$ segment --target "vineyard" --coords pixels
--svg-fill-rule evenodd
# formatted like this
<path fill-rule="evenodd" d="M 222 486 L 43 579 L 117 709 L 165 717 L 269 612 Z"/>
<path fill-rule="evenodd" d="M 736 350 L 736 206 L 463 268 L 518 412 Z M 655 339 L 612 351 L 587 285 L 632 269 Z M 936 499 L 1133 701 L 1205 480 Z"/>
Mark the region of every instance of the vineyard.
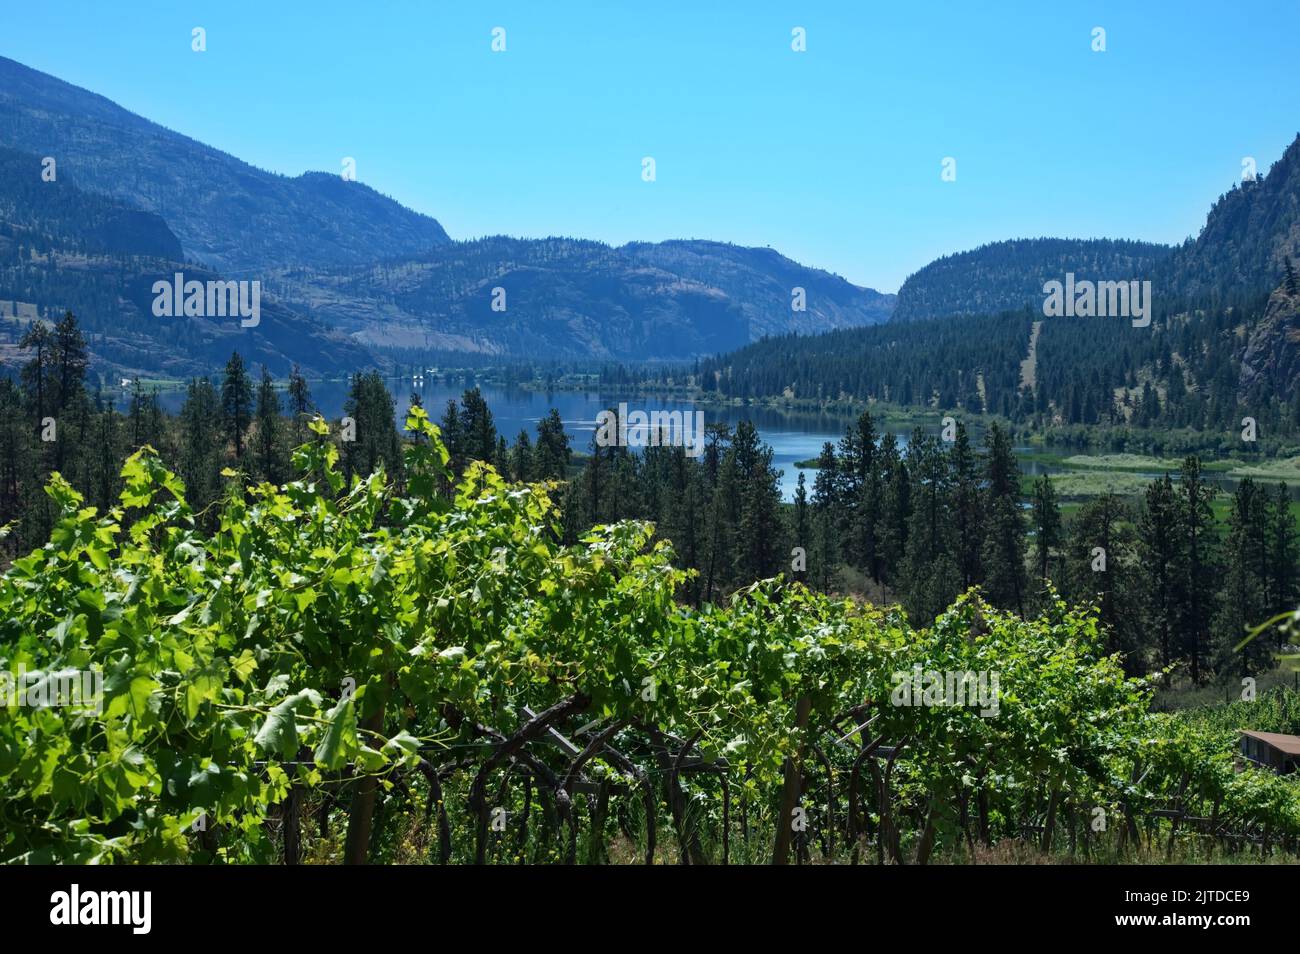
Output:
<path fill-rule="evenodd" d="M 1286 690 L 1220 709 L 1175 716 L 1148 711 L 1155 681 L 1126 678 L 1089 612 L 1058 604 L 1032 621 L 987 607 L 971 592 L 927 629 L 912 629 L 901 612 L 823 596 L 777 578 L 745 588 L 722 606 L 687 609 L 675 599 L 685 576 L 646 523 L 597 526 L 574 547 L 561 546 L 551 484 L 507 484 L 490 465 L 473 464 L 453 491 L 439 431 L 416 406 L 408 418 L 404 485 L 390 486 L 381 470 L 346 484 L 324 421 L 295 453 L 296 481 L 253 486 L 229 471 L 215 533 L 203 533 L 179 479 L 147 448 L 128 459 L 119 506 L 101 514 L 56 474 L 46 490 L 59 514 L 47 545 L 15 561 L 0 582 L 0 671 L 37 673 L 53 681 L 70 672 L 103 671 L 102 707 L 9 707 L 0 716 L 0 860 L 9 863 L 537 863 L 914 863 L 975 858 L 980 847 L 1007 841 L 1084 860 L 1236 854 L 1247 860 L 1300 851 L 1300 784 L 1232 763 L 1237 727 L 1294 732 L 1300 723 L 1300 696 Z M 996 706 L 899 695 L 899 684 L 928 673 L 996 673 Z"/>

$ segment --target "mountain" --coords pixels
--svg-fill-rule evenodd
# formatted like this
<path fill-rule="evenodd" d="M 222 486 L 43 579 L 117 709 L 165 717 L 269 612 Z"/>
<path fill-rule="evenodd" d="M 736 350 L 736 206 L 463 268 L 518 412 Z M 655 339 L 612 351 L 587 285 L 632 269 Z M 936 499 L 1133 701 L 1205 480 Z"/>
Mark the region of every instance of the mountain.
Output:
<path fill-rule="evenodd" d="M 291 178 L 260 170 L 229 155 L 135 115 L 107 99 L 0 56 L 0 145 L 56 160 L 58 175 L 73 174 L 84 189 L 119 198 L 134 208 L 161 216 L 181 241 L 185 254 L 214 269 L 235 273 L 242 278 L 258 278 L 260 271 L 283 265 L 336 266 L 416 254 L 449 240 L 438 221 L 413 211 L 359 183 L 334 174 L 308 173 Z"/>
<path fill-rule="evenodd" d="M 877 323 L 887 318 L 893 297 L 858 287 L 828 273 L 799 265 L 773 251 L 698 240 L 612 247 L 598 242 L 556 237 L 534 240 L 499 236 L 435 247 L 419 257 L 356 268 L 285 270 L 272 285 L 278 294 L 377 350 L 424 349 L 539 358 L 680 359 L 725 351 L 774 332 L 812 332 Z M 792 311 L 792 291 L 802 286 L 807 310 Z"/>
<path fill-rule="evenodd" d="M 182 243 L 158 215 L 130 207 L 118 199 L 82 190 L 67 169 L 58 171 L 54 181 L 44 181 L 40 157 L 0 147 L 0 365 L 17 366 L 29 357 L 16 346 L 32 319 L 57 320 L 68 309 L 76 314 L 88 340 L 92 359 L 101 370 L 182 376 L 204 373 L 222 364 L 236 348 L 251 362 L 265 364 L 276 374 L 285 374 L 295 360 L 314 373 L 341 373 L 371 362 L 371 356 L 350 339 L 263 295 L 258 327 L 242 327 L 238 318 L 160 318 L 153 315 L 154 283 L 182 272 L 186 280 L 220 280 L 219 273 L 182 261 Z"/>
<path fill-rule="evenodd" d="M 240 279 L 257 279 L 293 310 L 280 318 L 287 325 L 314 317 L 350 336 L 354 347 L 339 354 L 366 364 L 409 349 L 511 357 L 673 359 L 716 353 L 771 334 L 810 333 L 886 321 L 894 298 L 784 258 L 775 251 L 702 241 L 638 243 L 618 248 L 581 240 L 490 238 L 453 244 L 437 222 L 340 175 L 315 172 L 289 178 L 269 173 L 137 116 L 104 98 L 0 57 L 0 146 L 56 160 L 58 180 L 75 177 L 83 207 L 96 192 L 115 202 L 118 216 L 137 217 L 140 228 L 167 228 L 181 248 L 132 246 L 127 252 L 175 261 L 185 258 Z M 190 353 L 156 356 L 158 363 L 184 367 L 206 359 L 207 351 L 182 337 L 174 345 Z M 64 252 L 93 241 L 67 221 L 50 223 Z M 110 290 L 74 293 L 71 278 L 52 290 L 90 307 L 103 307 Z M 91 225 L 123 238 L 130 227 L 123 218 Z M 304 363 L 321 363 L 312 332 L 303 340 Z M 506 311 L 492 310 L 492 289 L 506 289 Z M 805 309 L 792 309 L 794 289 L 804 288 Z"/>
<path fill-rule="evenodd" d="M 1292 398 L 1300 381 L 1300 289 L 1293 280 L 1280 286 L 1271 293 L 1263 317 L 1251 331 L 1240 362 L 1239 395 L 1244 401 L 1259 396 L 1279 395 L 1286 399 Z"/>
<path fill-rule="evenodd" d="M 1198 237 L 1176 248 L 1134 242 L 1037 239 L 1002 242 L 938 260 L 912 276 L 900 291 L 893 319 L 884 326 L 837 331 L 822 336 L 773 338 L 699 364 L 704 385 L 729 397 L 756 398 L 783 395 L 834 401 L 849 397 L 998 414 L 1035 426 L 1108 425 L 1110 446 L 1121 451 L 1128 440 L 1156 442 L 1165 452 L 1177 451 L 1177 429 L 1218 430 L 1236 440 L 1243 416 L 1255 417 L 1266 439 L 1276 441 L 1300 420 L 1300 254 L 1300 136 L 1263 179 L 1236 186 L 1214 204 Z M 1043 318 L 1042 283 L 1071 271 L 1080 279 L 1149 278 L 1152 282 L 1152 322 L 1143 328 L 1116 317 Z M 964 316 L 958 321 L 920 321 L 945 316 Z"/>
<path fill-rule="evenodd" d="M 1073 272 L 1078 280 L 1128 280 L 1149 277 L 1155 266 L 1174 252 L 1171 246 L 1127 240 L 1086 240 L 1041 238 L 1000 241 L 937 259 L 910 276 L 900 289 L 891 321 L 905 321 L 988 314 L 1030 306 L 1042 307 L 1044 283 L 1052 279 L 1063 281 L 1067 272 Z"/>
<path fill-rule="evenodd" d="M 1285 257 L 1300 262 L 1300 136 L 1297 137 L 1265 176 L 1235 184 L 1210 210 L 1205 225 L 1195 241 L 1182 246 L 1169 264 L 1168 283 L 1183 296 L 1189 298 L 1217 294 L 1230 287 L 1245 293 L 1269 292 L 1276 287 L 1283 273 Z"/>
<path fill-rule="evenodd" d="M 181 243 L 161 217 L 131 207 L 113 198 L 83 191 L 75 185 L 68 173 L 46 182 L 39 157 L 0 146 L 0 240 L 17 243 L 39 253 L 54 247 L 90 255 L 141 256 L 176 261 L 184 260 Z"/>
<path fill-rule="evenodd" d="M 769 248 L 754 248 L 713 241 L 679 240 L 656 243 L 630 243 L 619 250 L 635 260 L 717 289 L 738 305 L 747 320 L 751 341 L 767 335 L 795 332 L 807 334 L 887 322 L 894 308 L 896 296 L 851 284 L 837 275 L 798 264 Z M 804 288 L 806 311 L 792 312 L 792 288 Z"/>

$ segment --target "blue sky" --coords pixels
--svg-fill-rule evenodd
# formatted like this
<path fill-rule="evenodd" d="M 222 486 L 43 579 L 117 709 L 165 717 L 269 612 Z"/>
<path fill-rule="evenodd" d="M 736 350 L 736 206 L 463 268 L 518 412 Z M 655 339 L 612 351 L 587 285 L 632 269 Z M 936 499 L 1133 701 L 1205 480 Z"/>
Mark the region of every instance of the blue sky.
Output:
<path fill-rule="evenodd" d="M 135 112 L 268 169 L 293 175 L 312 168 L 339 172 L 343 156 L 355 157 L 360 180 L 439 220 L 455 239 L 489 234 L 582 236 L 611 242 L 704 237 L 772 248 L 886 292 L 934 257 L 1002 238 L 1046 235 L 1178 241 L 1199 231 L 1209 204 L 1240 176 L 1242 156 L 1254 156 L 1262 174 L 1300 130 L 1300 86 L 1293 81 L 1300 40 L 1300 3 L 1111 2 L 673 2 L 407 2 L 84 2 L 22 3 L 5 0 L 0 53 L 111 98 Z M 791 29 L 806 28 L 807 52 L 791 51 Z M 940 181 L 942 158 L 956 158 L 957 181 Z M 656 158 L 657 182 L 641 181 L 643 156 Z M 207 29 L 207 52 L 190 50 L 195 25 Z M 507 51 L 491 52 L 491 30 L 505 27 Z M 1092 52 L 1091 31 L 1105 28 L 1107 52 Z"/>

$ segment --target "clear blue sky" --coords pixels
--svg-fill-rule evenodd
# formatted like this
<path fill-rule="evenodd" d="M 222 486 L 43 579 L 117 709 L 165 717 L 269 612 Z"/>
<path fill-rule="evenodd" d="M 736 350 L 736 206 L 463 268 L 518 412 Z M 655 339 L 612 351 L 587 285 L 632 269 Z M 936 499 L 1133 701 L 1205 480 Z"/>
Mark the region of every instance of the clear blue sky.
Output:
<path fill-rule="evenodd" d="M 1179 241 L 1198 232 L 1209 204 L 1239 177 L 1242 156 L 1255 156 L 1262 174 L 1300 130 L 1300 85 L 1296 81 L 1300 2 L 1281 2 L 875 2 L 608 0 L 504 3 L 360 0 L 172 2 L 5 2 L 0 53 L 94 91 L 161 123 L 278 173 L 339 169 L 342 156 L 356 157 L 359 179 L 440 221 L 453 237 L 564 234 L 613 242 L 690 237 L 772 246 L 791 257 L 888 292 L 932 258 L 1001 238 L 1046 235 Z M 957 158 L 957 181 L 941 182 L 939 164 L 946 155 Z M 193 26 L 207 29 L 208 52 L 189 49 Z M 807 28 L 807 53 L 789 48 L 794 26 Z M 658 181 L 641 181 L 641 158 L 656 158 Z M 494 26 L 506 28 L 507 52 L 490 52 Z M 1107 52 L 1090 50 L 1095 25 L 1107 30 Z"/>

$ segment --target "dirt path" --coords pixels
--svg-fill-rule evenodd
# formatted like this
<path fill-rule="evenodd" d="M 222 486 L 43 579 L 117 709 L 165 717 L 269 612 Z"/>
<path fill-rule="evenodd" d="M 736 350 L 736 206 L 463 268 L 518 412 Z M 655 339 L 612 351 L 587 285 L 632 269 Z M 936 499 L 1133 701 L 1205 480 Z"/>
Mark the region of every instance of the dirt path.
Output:
<path fill-rule="evenodd" d="M 1036 386 L 1036 352 L 1038 340 L 1043 322 L 1041 319 L 1033 322 L 1026 358 L 1022 360 L 1020 368 L 1020 386 L 1032 388 Z"/>

